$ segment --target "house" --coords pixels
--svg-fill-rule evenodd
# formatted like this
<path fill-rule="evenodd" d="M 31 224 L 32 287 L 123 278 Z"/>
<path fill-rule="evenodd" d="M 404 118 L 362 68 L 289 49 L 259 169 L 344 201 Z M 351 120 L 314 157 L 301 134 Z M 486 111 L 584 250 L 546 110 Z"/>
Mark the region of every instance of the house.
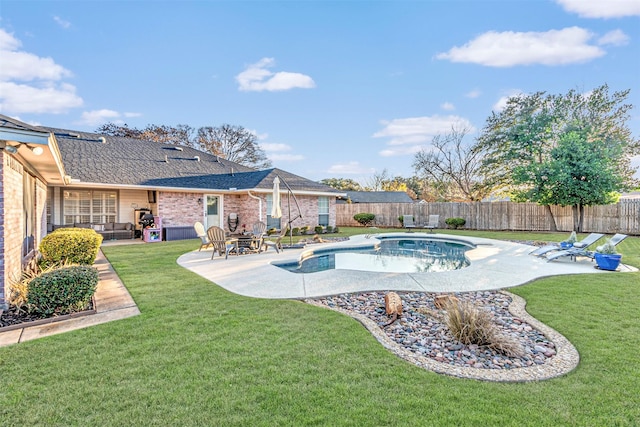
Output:
<path fill-rule="evenodd" d="M 346 196 L 339 196 L 337 203 L 341 204 L 342 203 L 413 203 L 414 201 L 406 192 L 402 191 L 345 191 Z"/>
<path fill-rule="evenodd" d="M 9 281 L 18 278 L 21 271 L 35 255 L 35 251 L 44 235 L 57 227 L 73 227 L 83 223 L 94 227 L 108 223 L 129 223 L 137 229 L 136 237 L 142 233 L 141 214 L 152 213 L 163 237 L 168 240 L 195 237 L 193 225 L 198 220 L 207 226 L 217 225 L 230 232 L 239 232 L 261 220 L 271 228 L 280 228 L 290 221 L 293 227 L 324 225 L 335 225 L 336 218 L 335 209 L 336 197 L 345 195 L 330 187 L 278 169 L 257 170 L 193 149 L 143 140 L 29 125 L 0 114 L 0 304 L 4 303 Z M 275 176 L 280 178 L 282 218 L 270 217 Z"/>

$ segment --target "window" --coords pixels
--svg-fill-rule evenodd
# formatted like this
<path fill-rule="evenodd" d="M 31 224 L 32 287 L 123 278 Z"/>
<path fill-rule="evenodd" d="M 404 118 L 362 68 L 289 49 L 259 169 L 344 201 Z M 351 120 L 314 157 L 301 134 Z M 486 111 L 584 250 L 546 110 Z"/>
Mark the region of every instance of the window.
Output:
<path fill-rule="evenodd" d="M 318 221 L 318 225 L 325 226 L 329 225 L 329 197 L 318 197 L 318 208 L 319 214 Z"/>
<path fill-rule="evenodd" d="M 116 191 L 82 190 L 64 190 L 63 211 L 64 225 L 71 225 L 75 223 L 100 223 L 115 222 L 117 214 L 116 202 L 117 196 Z"/>
<path fill-rule="evenodd" d="M 273 218 L 272 219 L 271 214 L 273 203 L 273 195 L 271 194 L 267 194 L 267 229 L 271 229 L 273 228 L 280 229 L 281 227 L 281 218 Z"/>

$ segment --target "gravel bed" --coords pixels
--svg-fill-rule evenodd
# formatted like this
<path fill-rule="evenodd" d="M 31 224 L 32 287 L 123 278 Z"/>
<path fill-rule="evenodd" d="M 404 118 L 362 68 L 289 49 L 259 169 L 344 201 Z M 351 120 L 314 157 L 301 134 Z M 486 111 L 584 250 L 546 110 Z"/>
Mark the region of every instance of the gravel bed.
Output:
<path fill-rule="evenodd" d="M 403 301 L 403 314 L 398 320 L 387 326 L 391 318 L 386 314 L 384 298 L 385 292 L 376 292 L 345 294 L 307 300 L 308 303 L 325 307 L 345 313 L 361 321 L 383 345 L 398 355 L 423 367 L 439 372 L 462 377 L 502 381 L 523 381 L 549 378 L 564 374 L 576 366 L 579 358 L 576 349 L 561 335 L 529 316 L 524 309 L 524 300 L 510 293 L 497 291 L 478 292 L 453 294 L 461 301 L 468 301 L 484 310 L 489 311 L 501 331 L 519 342 L 523 350 L 522 357 L 510 357 L 489 348 L 476 345 L 466 345 L 455 339 L 442 319 L 443 311 L 435 307 L 434 299 L 439 293 L 397 292 Z M 514 297 L 519 307 L 514 308 Z"/>

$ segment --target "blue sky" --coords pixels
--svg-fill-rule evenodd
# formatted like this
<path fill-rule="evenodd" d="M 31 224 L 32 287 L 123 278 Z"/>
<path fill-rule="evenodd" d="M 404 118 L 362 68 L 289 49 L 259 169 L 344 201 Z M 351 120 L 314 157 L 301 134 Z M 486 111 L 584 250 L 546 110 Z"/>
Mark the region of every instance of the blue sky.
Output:
<path fill-rule="evenodd" d="M 636 138 L 640 137 L 640 0 L 348 1 L 60 1 L 1 0 L 0 7 L 0 112 L 32 124 L 90 131 L 109 121 L 142 128 L 148 124 L 204 126 L 239 125 L 254 132 L 274 166 L 314 180 L 334 177 L 351 178 L 364 184 L 376 173 L 386 169 L 391 176 L 411 177 L 414 152 L 428 148 L 434 135 L 447 133 L 453 125 L 471 128 L 470 140 L 483 126 L 491 111 L 499 111 L 508 96 L 539 91 L 557 94 L 576 89 L 586 92 L 606 83 L 612 91 L 632 89 L 628 101 L 635 106 L 629 123 Z"/>

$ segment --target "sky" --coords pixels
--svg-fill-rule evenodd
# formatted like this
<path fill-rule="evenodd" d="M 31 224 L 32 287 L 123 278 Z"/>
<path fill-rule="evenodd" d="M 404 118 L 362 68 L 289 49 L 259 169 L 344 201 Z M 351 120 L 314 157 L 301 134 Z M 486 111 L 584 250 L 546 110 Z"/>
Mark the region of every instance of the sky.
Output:
<path fill-rule="evenodd" d="M 493 111 L 500 112 L 509 96 L 539 92 L 562 95 L 573 89 L 586 93 L 606 83 L 612 92 L 631 89 L 627 102 L 634 105 L 628 124 L 635 138 L 640 138 L 640 0 L 555 0 L 291 1 L 62 1 L 0 0 L 0 112 L 31 124 L 92 132 L 107 121 L 143 129 L 147 124 L 191 127 L 237 125 L 253 132 L 274 166 L 310 179 L 349 178 L 366 185 L 375 174 L 411 177 L 415 153 L 429 149 L 433 136 L 446 134 L 455 126 L 469 128 L 468 143 L 472 143 Z"/>

